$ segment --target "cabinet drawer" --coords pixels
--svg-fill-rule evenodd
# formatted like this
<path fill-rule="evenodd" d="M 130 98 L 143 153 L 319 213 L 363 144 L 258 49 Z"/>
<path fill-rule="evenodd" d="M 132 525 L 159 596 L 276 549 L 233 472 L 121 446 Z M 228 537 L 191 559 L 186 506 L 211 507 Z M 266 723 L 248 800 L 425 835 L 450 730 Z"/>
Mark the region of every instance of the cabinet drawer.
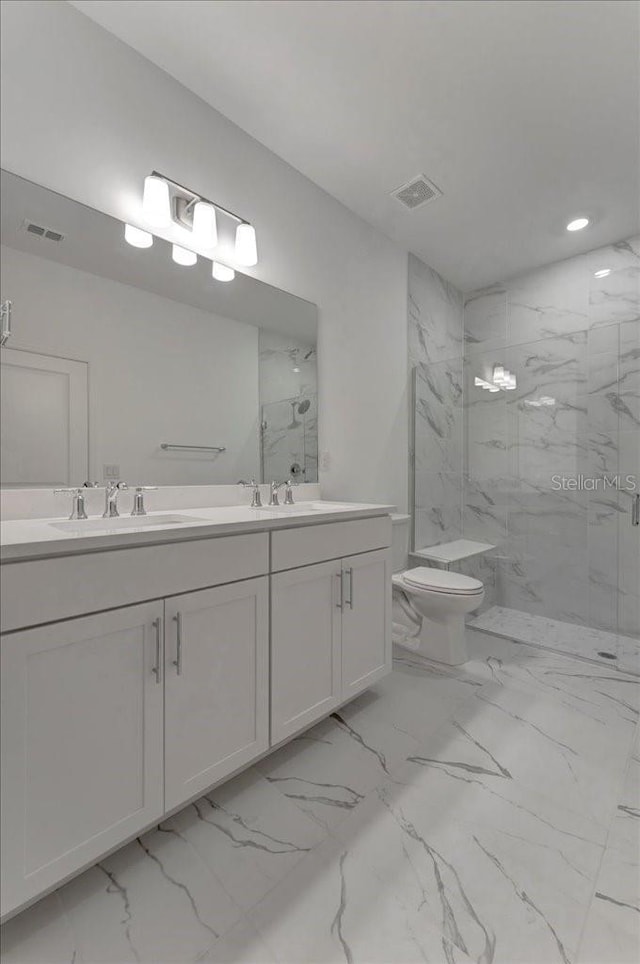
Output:
<path fill-rule="evenodd" d="M 3 565 L 0 569 L 2 596 L 2 632 L 54 621 L 249 578 L 268 573 L 268 533 L 251 534 L 110 551 Z"/>
<path fill-rule="evenodd" d="M 373 518 L 315 525 L 272 532 L 271 541 L 271 564 L 272 572 L 277 572 L 390 546 L 392 531 L 390 516 L 381 516 Z"/>

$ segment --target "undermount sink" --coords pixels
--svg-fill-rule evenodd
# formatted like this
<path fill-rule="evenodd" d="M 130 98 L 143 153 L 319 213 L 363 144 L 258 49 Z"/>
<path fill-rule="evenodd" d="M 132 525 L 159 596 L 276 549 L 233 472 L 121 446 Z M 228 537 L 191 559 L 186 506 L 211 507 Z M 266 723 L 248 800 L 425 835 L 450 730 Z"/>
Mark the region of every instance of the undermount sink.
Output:
<path fill-rule="evenodd" d="M 70 520 L 54 523 L 49 523 L 52 527 L 64 532 L 80 533 L 101 532 L 112 532 L 130 529 L 148 528 L 162 526 L 166 526 L 204 521 L 190 516 L 171 514 L 157 514 L 157 515 L 108 518 L 94 518 L 83 520 Z"/>

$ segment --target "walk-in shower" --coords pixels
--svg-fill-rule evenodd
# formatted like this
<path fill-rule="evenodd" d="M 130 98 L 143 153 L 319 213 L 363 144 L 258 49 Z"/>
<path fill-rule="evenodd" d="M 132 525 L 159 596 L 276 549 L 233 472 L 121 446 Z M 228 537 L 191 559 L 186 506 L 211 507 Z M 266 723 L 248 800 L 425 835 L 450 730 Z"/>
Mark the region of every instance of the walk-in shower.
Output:
<path fill-rule="evenodd" d="M 463 308 L 453 289 L 415 265 L 410 273 L 410 362 L 413 368 L 413 501 L 415 550 L 461 537 L 497 547 L 476 560 L 487 592 L 484 610 L 470 620 L 477 628 L 603 661 L 640 673 L 640 443 L 640 237 L 547 266 L 519 278 L 465 295 Z M 440 356 L 429 355 L 429 338 L 442 348 Z"/>

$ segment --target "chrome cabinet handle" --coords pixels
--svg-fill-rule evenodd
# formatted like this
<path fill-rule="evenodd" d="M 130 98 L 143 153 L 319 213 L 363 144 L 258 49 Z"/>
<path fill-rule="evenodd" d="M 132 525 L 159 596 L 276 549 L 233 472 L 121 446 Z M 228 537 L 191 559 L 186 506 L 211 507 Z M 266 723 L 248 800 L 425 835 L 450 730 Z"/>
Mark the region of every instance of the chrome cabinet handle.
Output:
<path fill-rule="evenodd" d="M 162 618 L 156 618 L 152 624 L 155 630 L 156 636 L 156 660 L 152 670 L 156 678 L 156 683 L 159 684 L 162 682 L 162 667 L 161 652 Z"/>
<path fill-rule="evenodd" d="M 176 666 L 176 672 L 178 676 L 182 675 L 182 615 L 180 611 L 173 617 L 176 624 L 176 658 L 173 662 L 173 665 Z"/>
<path fill-rule="evenodd" d="M 338 581 L 339 600 L 336 604 L 336 607 L 341 610 L 343 610 L 343 588 L 342 571 L 335 574 Z"/>
<path fill-rule="evenodd" d="M 640 494 L 636 493 L 632 501 L 632 526 L 640 526 Z"/>
<path fill-rule="evenodd" d="M 348 598 L 345 598 L 345 605 L 349 606 L 350 610 L 353 610 L 353 569 L 349 567 L 344 570 L 344 575 L 348 578 L 348 582 L 349 592 Z"/>

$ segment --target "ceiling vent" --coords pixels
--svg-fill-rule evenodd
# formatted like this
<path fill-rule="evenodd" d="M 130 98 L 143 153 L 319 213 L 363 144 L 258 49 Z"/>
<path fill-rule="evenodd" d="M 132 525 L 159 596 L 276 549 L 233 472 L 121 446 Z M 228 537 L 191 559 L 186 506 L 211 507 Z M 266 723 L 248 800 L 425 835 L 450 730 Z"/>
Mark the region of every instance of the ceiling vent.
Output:
<path fill-rule="evenodd" d="M 30 234 L 40 238 L 56 242 L 64 241 L 64 234 L 49 228 L 36 224 L 36 223 L 25 220 L 22 226 L 23 230 Z"/>
<path fill-rule="evenodd" d="M 402 205 L 410 210 L 414 210 L 423 205 L 441 196 L 442 193 L 436 185 L 423 175 L 420 175 L 391 193 Z"/>

